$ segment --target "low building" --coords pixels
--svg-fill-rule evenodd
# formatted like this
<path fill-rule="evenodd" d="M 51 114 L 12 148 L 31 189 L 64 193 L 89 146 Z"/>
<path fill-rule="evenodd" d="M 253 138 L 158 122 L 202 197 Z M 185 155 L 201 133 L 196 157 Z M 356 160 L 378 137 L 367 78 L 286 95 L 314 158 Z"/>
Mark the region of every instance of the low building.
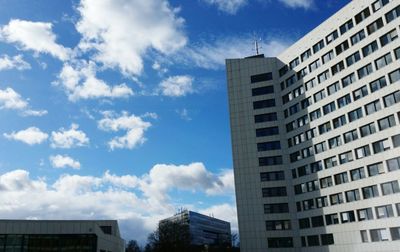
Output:
<path fill-rule="evenodd" d="M 23 252 L 28 251 L 37 252 L 41 251 L 86 252 L 120 252 L 124 251 L 124 240 L 121 238 L 117 221 L 113 220 L 104 220 L 100 221 L 94 220 L 0 220 L 0 252 L 5 251 L 19 251 Z"/>
<path fill-rule="evenodd" d="M 206 245 L 231 245 L 231 234 L 230 223 L 219 219 L 194 212 L 186 210 L 184 210 L 171 217 L 160 221 L 159 225 L 161 226 L 170 223 L 168 222 L 178 223 L 189 226 L 190 240 L 191 245 L 201 246 Z"/>

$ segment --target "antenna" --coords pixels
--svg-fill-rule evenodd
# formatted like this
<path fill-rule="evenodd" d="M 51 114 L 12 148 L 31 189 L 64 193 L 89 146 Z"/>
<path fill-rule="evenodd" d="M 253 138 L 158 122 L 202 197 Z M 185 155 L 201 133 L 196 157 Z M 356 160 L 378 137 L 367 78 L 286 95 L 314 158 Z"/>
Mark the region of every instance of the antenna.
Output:
<path fill-rule="evenodd" d="M 257 39 L 255 35 L 254 36 L 254 49 L 253 49 L 256 53 L 256 55 L 259 55 L 260 54 L 259 51 L 262 47 L 260 47 L 262 46 L 258 43 L 261 42 L 261 38 Z"/>

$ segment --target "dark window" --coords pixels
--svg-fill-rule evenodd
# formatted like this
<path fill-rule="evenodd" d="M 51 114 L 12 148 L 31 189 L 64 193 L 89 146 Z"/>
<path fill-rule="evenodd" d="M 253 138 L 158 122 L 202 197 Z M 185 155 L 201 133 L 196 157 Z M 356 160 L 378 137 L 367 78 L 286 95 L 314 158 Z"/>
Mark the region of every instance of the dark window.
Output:
<path fill-rule="evenodd" d="M 322 215 L 321 216 L 317 216 L 311 217 L 312 228 L 313 227 L 317 227 L 324 226 L 324 219 Z"/>
<path fill-rule="evenodd" d="M 343 61 L 340 61 L 340 62 L 331 67 L 332 75 L 333 76 L 342 71 L 345 67 Z"/>
<path fill-rule="evenodd" d="M 279 76 L 281 77 L 287 73 L 289 69 L 287 65 L 286 65 L 280 69 L 279 70 Z"/>
<path fill-rule="evenodd" d="M 321 40 L 313 46 L 313 50 L 314 54 L 321 50 L 323 48 L 324 48 L 325 45 L 323 40 Z"/>
<path fill-rule="evenodd" d="M 259 82 L 272 80 L 272 73 L 270 72 L 266 73 L 256 75 L 252 75 L 251 78 L 251 83 L 255 83 Z"/>
<path fill-rule="evenodd" d="M 400 192 L 399 184 L 397 180 L 393 181 L 392 181 L 381 184 L 382 194 L 383 195 L 388 195 L 398 193 Z"/>
<path fill-rule="evenodd" d="M 366 85 L 365 85 L 360 88 L 354 91 L 353 90 L 353 95 L 354 101 L 355 101 L 362 98 L 363 97 L 368 95 L 368 90 Z"/>
<path fill-rule="evenodd" d="M 393 210 L 392 205 L 385 205 L 381 206 L 375 207 L 377 219 L 387 218 L 394 217 L 394 213 Z"/>
<path fill-rule="evenodd" d="M 267 181 L 280 181 L 285 179 L 284 172 L 282 171 L 277 171 L 273 172 L 266 172 L 260 173 L 260 179 L 262 182 Z"/>
<path fill-rule="evenodd" d="M 269 157 L 260 157 L 259 160 L 259 166 L 266 166 L 277 165 L 281 165 L 283 161 L 282 158 L 282 156 L 273 156 Z"/>
<path fill-rule="evenodd" d="M 360 54 L 357 50 L 357 52 L 353 54 L 346 58 L 346 62 L 348 67 L 359 61 L 361 58 Z"/>
<path fill-rule="evenodd" d="M 365 57 L 376 51 L 378 48 L 378 43 L 375 41 L 373 41 L 373 42 L 362 48 L 363 56 Z"/>
<path fill-rule="evenodd" d="M 392 139 L 393 144 L 393 148 L 396 148 L 400 146 L 400 134 L 396 135 L 395 135 L 391 137 Z"/>
<path fill-rule="evenodd" d="M 358 139 L 358 135 L 357 130 L 354 130 L 344 133 L 344 139 L 345 143 L 349 143 L 350 142 Z"/>
<path fill-rule="evenodd" d="M 280 141 L 273 141 L 269 142 L 257 143 L 257 149 L 259 152 L 264 151 L 277 150 L 281 149 L 281 146 Z"/>
<path fill-rule="evenodd" d="M 353 23 L 352 19 L 351 19 L 345 23 L 339 27 L 339 28 L 341 35 L 342 35 L 348 31 L 354 26 Z"/>
<path fill-rule="evenodd" d="M 265 214 L 272 213 L 288 213 L 289 211 L 288 203 L 277 203 L 273 204 L 264 204 L 264 212 Z"/>
<path fill-rule="evenodd" d="M 303 62 L 311 56 L 311 51 L 309 48 L 308 50 L 301 54 L 301 58 L 302 62 Z"/>
<path fill-rule="evenodd" d="M 268 122 L 272 121 L 276 121 L 277 119 L 277 113 L 273 112 L 275 113 L 268 113 L 257 115 L 254 116 L 255 122 L 256 123 Z"/>
<path fill-rule="evenodd" d="M 400 169 L 400 157 L 395 158 L 391 159 L 390 159 L 386 161 L 389 173 L 390 172 L 395 171 Z M 399 214 L 400 216 L 400 213 Z"/>
<path fill-rule="evenodd" d="M 366 37 L 364 30 L 362 30 L 360 31 L 351 37 L 352 46 L 353 45 L 354 45 L 361 41 L 362 40 Z"/>
<path fill-rule="evenodd" d="M 349 121 L 352 122 L 359 119 L 363 117 L 363 113 L 361 108 L 360 108 L 353 110 L 348 113 Z"/>
<path fill-rule="evenodd" d="M 387 13 L 385 15 L 387 23 L 389 23 L 395 19 L 400 16 L 400 5 L 396 7 Z"/>
<path fill-rule="evenodd" d="M 325 64 L 331 60 L 333 59 L 334 55 L 333 50 L 330 50 L 330 51 L 322 56 L 323 65 L 324 64 Z"/>
<path fill-rule="evenodd" d="M 299 58 L 296 58 L 289 63 L 290 69 L 292 69 L 296 67 L 296 66 L 300 64 Z"/>
<path fill-rule="evenodd" d="M 387 86 L 387 84 L 385 76 L 382 77 L 374 81 L 369 84 L 370 86 L 371 92 L 374 92 L 386 86 Z"/>
<path fill-rule="evenodd" d="M 384 35 L 380 37 L 380 42 L 382 47 L 390 43 L 398 38 L 398 34 L 396 30 L 397 29 L 394 29 Z"/>
<path fill-rule="evenodd" d="M 310 235 L 312 236 L 307 236 L 307 240 L 308 246 L 320 246 L 319 237 L 318 235 Z"/>
<path fill-rule="evenodd" d="M 379 99 L 372 102 L 365 105 L 366 114 L 369 115 L 374 113 L 380 110 L 381 110 L 381 104 L 379 100 Z"/>
<path fill-rule="evenodd" d="M 389 64 L 393 61 L 390 53 L 387 54 L 381 57 L 376 60 L 375 61 L 376 70 L 378 70 L 384 67 Z"/>
<path fill-rule="evenodd" d="M 264 128 L 256 129 L 256 137 L 262 137 L 267 136 L 278 135 L 279 133 L 279 128 L 277 127 L 266 127 L 268 128 Z"/>
<path fill-rule="evenodd" d="M 352 151 L 348 151 L 348 152 L 343 153 L 339 155 L 339 158 L 340 164 L 343 164 L 354 161 Z"/>
<path fill-rule="evenodd" d="M 370 12 L 369 7 L 366 8 L 355 16 L 356 25 L 357 24 L 358 24 L 368 17 L 369 17 L 371 13 Z"/>
<path fill-rule="evenodd" d="M 396 103 L 400 102 L 400 91 L 397 91 L 384 97 L 383 98 L 385 107 L 388 107 L 394 105 Z"/>
<path fill-rule="evenodd" d="M 373 217 L 372 208 L 364 208 L 366 209 L 361 209 L 357 210 L 358 221 L 370 220 L 374 218 Z"/>
<path fill-rule="evenodd" d="M 328 86 L 328 95 L 331 95 L 335 93 L 339 90 L 340 90 L 340 87 L 339 82 L 336 82 Z"/>
<path fill-rule="evenodd" d="M 357 70 L 358 75 L 358 79 L 361 79 L 367 76 L 373 72 L 372 64 L 371 63 Z"/>
<path fill-rule="evenodd" d="M 270 231 L 281 230 L 289 230 L 291 229 L 290 220 L 273 220 L 271 221 L 266 221 L 266 230 L 272 230 Z"/>
<path fill-rule="evenodd" d="M 333 234 L 321 234 L 321 245 L 330 245 L 334 244 L 334 238 Z"/>
<path fill-rule="evenodd" d="M 304 219 L 299 219 L 299 228 L 302 229 L 306 229 L 311 227 L 310 223 L 310 219 L 308 218 L 302 218 Z"/>
<path fill-rule="evenodd" d="M 257 96 L 261 95 L 270 94 L 274 92 L 274 90 L 273 86 L 267 86 L 263 87 L 257 88 L 252 89 L 252 96 Z"/>
<path fill-rule="evenodd" d="M 265 197 L 280 197 L 287 196 L 287 194 L 286 187 L 271 187 L 267 188 L 262 188 L 262 196 Z"/>
<path fill-rule="evenodd" d="M 350 94 L 348 94 L 344 96 L 339 98 L 337 101 L 339 109 L 340 108 L 341 108 L 351 103 L 351 98 Z"/>
<path fill-rule="evenodd" d="M 367 32 L 369 36 L 371 34 L 383 27 L 383 22 L 382 18 L 378 18 L 378 19 L 369 25 L 367 27 Z"/>
<path fill-rule="evenodd" d="M 361 168 L 355 168 L 357 169 L 350 170 L 351 180 L 354 181 L 362 179 L 366 177 L 364 167 L 359 167 Z"/>
<path fill-rule="evenodd" d="M 399 69 L 395 71 L 394 71 L 390 73 L 389 72 L 389 77 L 390 83 L 394 83 L 400 80 L 400 69 Z"/>
<path fill-rule="evenodd" d="M 339 224 L 339 219 L 338 214 L 334 213 L 336 214 L 330 214 L 325 216 L 326 225 L 330 225 Z"/>
<path fill-rule="evenodd" d="M 271 248 L 289 248 L 293 247 L 293 238 L 291 237 L 281 237 L 277 238 L 268 238 L 268 247 Z"/>
<path fill-rule="evenodd" d="M 364 187 L 362 188 L 363 198 L 363 199 L 367 199 L 375 197 L 378 197 L 379 195 L 378 189 L 377 185 L 371 185 L 373 186 Z"/>
<path fill-rule="evenodd" d="M 347 172 L 342 172 L 344 173 L 341 173 L 334 175 L 335 185 L 344 184 L 342 183 L 347 183 L 349 181 L 348 178 Z"/>
<path fill-rule="evenodd" d="M 341 222 L 344 223 L 354 222 L 356 221 L 354 211 L 347 211 L 345 212 L 341 212 Z"/>
<path fill-rule="evenodd" d="M 337 30 L 335 30 L 326 37 L 326 43 L 329 44 L 337 38 L 338 38 L 338 34 Z"/>
<path fill-rule="evenodd" d="M 381 162 L 373 164 L 367 166 L 368 173 L 369 177 L 375 176 L 381 174 L 385 172 L 384 170 L 383 163 Z"/>
<path fill-rule="evenodd" d="M 385 151 L 389 149 L 390 149 L 390 144 L 388 139 L 382 139 L 382 140 L 375 142 L 372 144 L 374 152 L 374 154 L 380 153 Z"/>
<path fill-rule="evenodd" d="M 320 187 L 322 188 L 326 188 L 334 185 L 333 184 L 332 178 L 330 175 L 329 177 L 321 178 L 320 181 Z"/>
<path fill-rule="evenodd" d="M 342 193 L 338 193 L 336 194 L 330 195 L 330 199 L 331 205 L 341 204 L 344 203 L 343 196 L 343 194 Z"/>
<path fill-rule="evenodd" d="M 341 53 L 345 51 L 349 48 L 349 44 L 347 40 L 337 46 L 335 48 L 336 54 L 337 56 L 341 54 Z"/>
<path fill-rule="evenodd" d="M 344 88 L 356 81 L 356 78 L 354 73 L 351 74 L 347 76 L 342 79 L 342 87 Z"/>
<path fill-rule="evenodd" d="M 347 191 L 345 192 L 346 198 L 346 202 L 350 202 L 357 201 L 361 199 L 359 189 L 355 189 L 353 190 Z"/>
<path fill-rule="evenodd" d="M 276 105 L 274 99 L 269 99 L 265 100 L 257 101 L 253 102 L 253 109 L 259 109 L 273 107 Z"/>

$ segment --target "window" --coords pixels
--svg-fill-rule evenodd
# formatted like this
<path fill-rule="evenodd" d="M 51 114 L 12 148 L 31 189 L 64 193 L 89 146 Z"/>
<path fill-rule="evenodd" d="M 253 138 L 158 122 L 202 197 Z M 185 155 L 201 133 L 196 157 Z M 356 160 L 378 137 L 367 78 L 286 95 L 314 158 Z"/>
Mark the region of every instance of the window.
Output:
<path fill-rule="evenodd" d="M 400 240 L 400 227 L 392 227 L 394 228 L 390 228 L 390 230 L 391 236 L 393 241 L 398 240 Z"/>
<path fill-rule="evenodd" d="M 359 80 L 360 79 L 361 79 L 367 76 L 373 72 L 372 64 L 371 63 L 357 70 Z"/>
<path fill-rule="evenodd" d="M 390 115 L 390 116 L 383 118 L 379 120 L 378 121 L 379 130 L 381 131 L 394 126 L 396 125 L 396 123 L 394 115 Z"/>
<path fill-rule="evenodd" d="M 325 215 L 325 219 L 326 225 L 330 225 L 339 224 L 339 219 L 338 214 L 334 213 L 336 214 L 333 214 Z"/>
<path fill-rule="evenodd" d="M 287 196 L 287 194 L 286 187 L 272 187 L 268 188 L 262 188 L 262 196 L 265 197 L 282 197 Z"/>
<path fill-rule="evenodd" d="M 400 47 L 398 48 L 396 48 L 394 52 L 395 52 L 396 59 L 399 60 L 400 58 Z"/>
<path fill-rule="evenodd" d="M 339 158 L 340 164 L 343 164 L 353 161 L 353 155 L 351 151 L 349 151 L 344 153 L 343 153 L 339 155 Z"/>
<path fill-rule="evenodd" d="M 349 67 L 360 60 L 361 58 L 359 51 L 357 51 L 357 52 L 353 54 L 346 58 L 346 63 L 348 67 Z"/>
<path fill-rule="evenodd" d="M 359 189 L 356 189 L 348 191 L 345 192 L 346 198 L 346 202 L 350 202 L 357 201 L 361 199 L 359 191 Z"/>
<path fill-rule="evenodd" d="M 356 81 L 356 78 L 354 73 L 351 74 L 347 76 L 342 79 L 342 87 L 344 88 Z"/>
<path fill-rule="evenodd" d="M 320 83 L 330 78 L 329 70 L 326 70 L 326 71 L 322 73 L 319 75 L 318 76 L 319 83 Z"/>
<path fill-rule="evenodd" d="M 381 105 L 379 100 L 376 100 L 372 102 L 365 105 L 366 114 L 369 115 L 374 113 L 380 110 L 381 110 Z"/>
<path fill-rule="evenodd" d="M 321 100 L 325 98 L 326 97 L 325 92 L 325 90 L 322 90 L 320 91 L 315 94 L 314 95 L 314 99 L 315 103 L 316 103 Z"/>
<path fill-rule="evenodd" d="M 306 136 L 307 140 L 309 140 L 313 138 L 317 134 L 316 129 L 317 128 L 313 128 L 307 131 L 306 132 Z"/>
<path fill-rule="evenodd" d="M 377 219 L 387 218 L 394 217 L 394 213 L 393 210 L 392 205 L 383 205 L 385 206 L 381 206 L 375 207 Z"/>
<path fill-rule="evenodd" d="M 352 19 L 351 19 L 345 23 L 339 27 L 339 28 L 341 35 L 342 35 L 348 31 L 354 26 L 353 23 Z"/>
<path fill-rule="evenodd" d="M 345 51 L 349 48 L 349 44 L 347 40 L 344 41 L 344 42 L 335 47 L 336 54 L 337 56 L 341 54 L 341 53 Z"/>
<path fill-rule="evenodd" d="M 394 194 L 400 192 L 399 184 L 397 180 L 393 181 L 392 181 L 381 184 L 382 194 L 383 195 L 387 195 Z"/>
<path fill-rule="evenodd" d="M 267 142 L 257 143 L 257 150 L 260 152 L 264 151 L 277 150 L 281 149 L 281 146 L 280 141 L 270 141 L 272 142 Z"/>
<path fill-rule="evenodd" d="M 373 146 L 374 154 L 376 154 L 387 150 L 390 149 L 390 144 L 388 139 L 384 139 L 373 143 L 372 146 Z"/>
<path fill-rule="evenodd" d="M 393 9 L 387 13 L 385 15 L 387 23 L 389 23 L 395 19 L 400 16 L 400 6 L 397 6 L 397 7 Z"/>
<path fill-rule="evenodd" d="M 313 50 L 314 54 L 321 50 L 323 48 L 324 48 L 325 45 L 323 40 L 321 40 L 313 46 Z"/>
<path fill-rule="evenodd" d="M 339 82 L 336 82 L 328 86 L 328 95 L 331 95 L 335 93 L 339 90 L 340 90 L 340 87 Z"/>
<path fill-rule="evenodd" d="M 389 64 L 393 61 L 390 53 L 387 54 L 381 57 L 376 60 L 375 61 L 376 70 L 378 70 Z"/>
<path fill-rule="evenodd" d="M 320 161 L 316 161 L 318 162 L 311 163 L 310 165 L 311 171 L 311 173 L 315 173 L 321 170 L 322 170 L 323 166 L 322 168 L 322 162 Z"/>
<path fill-rule="evenodd" d="M 351 37 L 351 41 L 353 46 L 362 40 L 366 37 L 364 30 L 362 30 L 360 31 Z"/>
<path fill-rule="evenodd" d="M 298 167 L 297 169 L 299 176 L 300 177 L 311 174 L 311 169 L 307 166 L 300 166 L 302 167 Z"/>
<path fill-rule="evenodd" d="M 358 135 L 357 130 L 354 130 L 344 133 L 344 139 L 345 143 L 349 143 L 350 142 L 358 139 Z"/>
<path fill-rule="evenodd" d="M 381 174 L 385 172 L 384 169 L 382 162 L 377 163 L 373 164 L 367 166 L 368 174 L 370 177 L 375 176 Z"/>
<path fill-rule="evenodd" d="M 270 214 L 277 213 L 288 213 L 289 211 L 288 203 L 278 203 L 274 204 L 264 204 L 264 212 L 265 214 L 272 213 Z"/>
<path fill-rule="evenodd" d="M 343 197 L 342 193 L 338 193 L 336 194 L 330 195 L 330 199 L 331 205 L 341 204 L 344 203 Z"/>
<path fill-rule="evenodd" d="M 368 90 L 366 85 L 365 85 L 360 88 L 354 91 L 353 90 L 353 95 L 354 101 L 355 101 L 362 98 L 363 97 L 368 95 Z"/>
<path fill-rule="evenodd" d="M 365 178 L 365 172 L 364 167 L 359 167 L 361 168 L 358 168 L 351 170 L 350 171 L 351 180 L 354 181 L 359 180 Z"/>
<path fill-rule="evenodd" d="M 334 175 L 335 185 L 339 185 L 345 183 L 349 182 L 348 181 L 348 176 L 347 172 L 342 172 L 344 173 L 341 173 Z"/>
<path fill-rule="evenodd" d="M 332 75 L 333 76 L 340 72 L 341 71 L 345 68 L 343 61 L 340 61 L 340 62 L 331 67 Z"/>
<path fill-rule="evenodd" d="M 390 73 L 389 72 L 389 77 L 390 83 L 394 83 L 400 80 L 400 69 L 399 69 L 395 71 L 394 71 Z"/>
<path fill-rule="evenodd" d="M 313 227 L 317 227 L 324 226 L 324 219 L 322 215 L 321 216 L 317 216 L 311 217 L 312 228 Z"/>
<path fill-rule="evenodd" d="M 366 57 L 371 54 L 377 50 L 378 50 L 378 45 L 376 41 L 373 41 L 373 42 L 362 48 L 363 57 Z"/>
<path fill-rule="evenodd" d="M 361 230 L 360 233 L 362 242 L 364 243 L 369 242 L 368 235 L 367 231 L 365 230 Z"/>
<path fill-rule="evenodd" d="M 373 186 L 364 187 L 362 188 L 363 198 L 363 199 L 367 199 L 375 197 L 378 197 L 379 195 L 378 189 L 377 185 L 371 185 Z"/>
<path fill-rule="evenodd" d="M 325 141 L 320 143 L 319 143 L 314 146 L 315 150 L 315 154 L 318 154 L 325 151 L 326 149 L 326 145 Z"/>
<path fill-rule="evenodd" d="M 369 84 L 370 86 L 371 91 L 372 93 L 386 86 L 387 86 L 387 84 L 385 76 L 384 76 L 380 78 L 379 79 L 374 81 Z"/>
<path fill-rule="evenodd" d="M 264 86 L 266 87 L 254 88 L 252 90 L 252 96 L 257 96 L 261 95 L 270 94 L 274 92 L 274 90 L 273 86 Z"/>
<path fill-rule="evenodd" d="M 260 173 L 260 178 L 261 182 L 270 181 L 278 181 L 285 180 L 284 172 L 282 171 L 277 171 L 273 172 L 264 172 Z"/>
<path fill-rule="evenodd" d="M 311 49 L 306 50 L 303 54 L 302 52 L 301 57 L 302 62 L 303 62 L 311 56 Z"/>
<path fill-rule="evenodd" d="M 319 134 L 321 135 L 325 133 L 330 131 L 331 129 L 331 125 L 329 121 L 325 123 L 318 126 L 319 130 Z"/>
<path fill-rule="evenodd" d="M 344 223 L 354 222 L 356 221 L 354 211 L 345 211 L 347 212 L 342 212 L 340 213 L 341 217 L 341 222 Z"/>
<path fill-rule="evenodd" d="M 333 234 L 321 234 L 321 245 L 330 245 L 334 244 L 334 239 Z"/>
<path fill-rule="evenodd" d="M 289 230 L 291 229 L 290 220 L 274 220 L 270 221 L 266 221 L 266 230 L 272 231 L 279 230 Z"/>
<path fill-rule="evenodd" d="M 282 156 L 272 156 L 270 157 L 260 157 L 259 160 L 259 166 L 266 166 L 277 165 L 281 165 L 283 163 Z"/>
<path fill-rule="evenodd" d="M 361 209 L 357 210 L 358 221 L 372 220 L 373 218 L 372 208 L 364 208 L 366 209 Z"/>
<path fill-rule="evenodd" d="M 400 146 L 400 134 L 392 136 L 393 148 L 396 148 Z"/>
<path fill-rule="evenodd" d="M 299 96 L 305 92 L 304 88 L 302 85 L 297 88 L 293 90 L 293 97 L 295 98 Z"/>
<path fill-rule="evenodd" d="M 266 127 L 268 128 L 264 128 L 256 129 L 256 137 L 262 137 L 267 136 L 278 135 L 279 133 L 279 128 L 277 127 Z"/>
<path fill-rule="evenodd" d="M 372 4 L 373 11 L 375 12 L 379 10 L 379 9 L 387 4 L 391 1 L 393 0 L 378 0 L 376 1 Z"/>
<path fill-rule="evenodd" d="M 307 236 L 307 240 L 308 246 L 320 246 L 319 237 L 318 235 L 310 235 L 312 236 Z"/>
<path fill-rule="evenodd" d="M 312 97 L 307 97 L 309 98 L 306 98 L 301 101 L 301 105 L 302 109 L 304 109 L 311 105 L 312 103 Z"/>
<path fill-rule="evenodd" d="M 294 69 L 296 66 L 300 64 L 299 58 L 298 57 L 296 58 L 292 61 L 289 63 L 290 69 Z"/>
<path fill-rule="evenodd" d="M 314 77 L 313 79 L 312 79 L 309 81 L 305 83 L 305 86 L 306 90 L 310 90 L 312 88 L 316 85 L 316 81 Z"/>
<path fill-rule="evenodd" d="M 317 198 L 316 199 L 316 207 L 319 208 L 325 207 L 328 206 L 328 200 L 326 196 L 321 197 Z"/>
<path fill-rule="evenodd" d="M 352 122 L 359 119 L 363 117 L 362 109 L 360 108 L 353 110 L 348 113 L 349 121 L 350 122 Z"/>
<path fill-rule="evenodd" d="M 394 29 L 384 35 L 380 37 L 381 48 L 382 47 L 383 47 L 388 44 L 397 39 L 398 38 L 398 34 L 396 30 L 397 29 Z"/>
<path fill-rule="evenodd" d="M 302 158 L 306 158 L 311 156 L 314 155 L 313 147 L 311 146 L 306 148 L 305 148 L 301 150 L 302 154 Z"/>
<path fill-rule="evenodd" d="M 360 147 L 356 149 L 355 150 L 356 154 L 356 158 L 358 159 L 362 159 L 363 158 L 371 155 L 371 153 L 369 145 L 365 145 L 365 146 Z"/>
<path fill-rule="evenodd" d="M 321 111 L 318 107 L 318 109 L 313 111 L 309 114 L 310 118 L 311 121 L 315 120 L 321 117 Z"/>
<path fill-rule="evenodd" d="M 296 82 L 296 75 L 294 75 L 290 76 L 287 80 L 286 78 L 286 87 L 288 87 L 292 85 Z"/>
<path fill-rule="evenodd" d="M 280 237 L 276 238 L 268 238 L 268 247 L 271 248 L 289 248 L 293 247 L 293 238 L 291 237 Z"/>
<path fill-rule="evenodd" d="M 367 27 L 367 31 L 368 35 L 370 35 L 384 26 L 382 18 L 378 18 L 378 19 L 369 25 Z"/>
<path fill-rule="evenodd" d="M 332 149 L 337 147 L 341 145 L 342 145 L 341 137 L 339 136 L 335 136 L 337 137 L 334 137 L 328 140 L 329 148 Z"/>
<path fill-rule="evenodd" d="M 281 77 L 285 75 L 288 71 L 289 69 L 287 65 L 283 66 L 283 67 L 279 69 L 279 77 Z"/>
<path fill-rule="evenodd" d="M 309 71 L 311 72 L 315 70 L 319 67 L 320 67 L 321 64 L 320 59 L 315 60 L 317 61 L 312 62 L 309 66 Z"/>
<path fill-rule="evenodd" d="M 305 211 L 313 209 L 315 209 L 314 199 L 308 199 L 310 200 L 305 200 L 301 203 L 303 203 L 303 210 Z"/>
<path fill-rule="evenodd" d="M 251 83 L 256 83 L 266 81 L 272 80 L 272 73 L 270 72 L 266 73 L 264 73 L 256 75 L 252 75 L 251 78 Z"/>
<path fill-rule="evenodd" d="M 261 123 L 266 122 L 277 121 L 277 113 L 273 112 L 275 113 L 268 113 L 257 115 L 254 116 L 255 122 L 256 123 Z"/>
<path fill-rule="evenodd" d="M 383 98 L 384 103 L 385 107 L 388 107 L 394 105 L 396 103 L 400 102 L 400 91 L 397 91 L 384 97 Z"/>
<path fill-rule="evenodd" d="M 333 50 L 330 50 L 330 51 L 322 56 L 322 60 L 323 64 L 325 64 L 334 58 L 334 55 Z"/>
<path fill-rule="evenodd" d="M 330 175 L 329 177 L 321 178 L 320 181 L 320 187 L 322 188 L 326 188 L 334 185 L 333 184 L 332 178 Z"/>
<path fill-rule="evenodd" d="M 335 30 L 326 37 L 326 43 L 329 44 L 337 38 L 338 38 L 338 34 L 337 30 Z"/>
<path fill-rule="evenodd" d="M 307 67 L 306 67 L 302 69 L 297 73 L 297 78 L 300 79 L 307 75 L 309 73 Z"/>
<path fill-rule="evenodd" d="M 332 102 L 328 104 L 324 106 L 323 105 L 323 109 L 324 115 L 326 115 L 336 110 L 336 107 L 335 102 Z"/>
<path fill-rule="evenodd" d="M 386 161 L 388 169 L 389 172 L 396 171 L 394 170 L 399 170 L 400 168 L 400 157 L 396 158 L 390 159 Z"/>
<path fill-rule="evenodd" d="M 358 24 L 368 17 L 369 17 L 371 13 L 370 12 L 369 7 L 366 8 L 355 16 L 355 20 L 356 24 Z"/>
<path fill-rule="evenodd" d="M 333 157 L 330 157 L 324 160 L 326 170 L 327 169 L 328 169 L 338 165 L 337 159 L 336 156 L 331 156 Z"/>
<path fill-rule="evenodd" d="M 341 108 L 351 103 L 351 98 L 350 94 L 348 94 L 342 97 L 337 100 L 338 106 L 340 108 Z"/>
<path fill-rule="evenodd" d="M 365 137 L 369 135 L 374 134 L 376 131 L 375 125 L 374 123 L 370 123 L 370 124 L 365 125 L 361 127 L 360 126 L 361 137 Z"/>

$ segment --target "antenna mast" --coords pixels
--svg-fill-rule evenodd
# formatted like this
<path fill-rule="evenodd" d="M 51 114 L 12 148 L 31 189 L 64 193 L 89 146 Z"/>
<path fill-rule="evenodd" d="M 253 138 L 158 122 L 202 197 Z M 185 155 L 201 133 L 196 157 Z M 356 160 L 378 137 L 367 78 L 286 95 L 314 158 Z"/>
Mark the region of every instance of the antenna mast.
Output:
<path fill-rule="evenodd" d="M 259 46 L 258 41 L 256 38 L 254 41 L 254 50 L 256 51 L 256 55 L 259 55 Z"/>

